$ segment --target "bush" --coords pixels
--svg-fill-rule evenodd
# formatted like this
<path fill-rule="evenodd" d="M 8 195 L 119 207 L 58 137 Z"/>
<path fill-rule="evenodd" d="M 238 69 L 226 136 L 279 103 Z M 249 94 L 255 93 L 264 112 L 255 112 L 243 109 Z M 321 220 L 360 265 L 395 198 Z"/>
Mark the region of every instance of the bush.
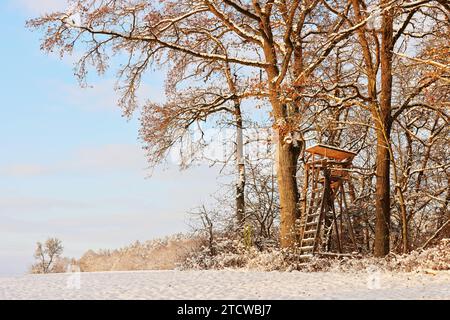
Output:
<path fill-rule="evenodd" d="M 424 250 L 415 250 L 408 254 L 398 255 L 392 253 L 384 258 L 367 257 L 363 258 L 349 258 L 335 259 L 315 257 L 308 262 L 301 270 L 311 272 L 318 271 L 327 271 L 350 272 L 364 271 L 371 267 L 375 267 L 380 270 L 395 272 L 418 272 L 426 270 L 450 270 L 450 239 L 443 239 L 434 247 Z"/>
<path fill-rule="evenodd" d="M 167 270 L 174 269 L 179 262 L 183 261 L 188 253 L 196 248 L 197 244 L 197 240 L 191 237 L 179 234 L 173 236 L 149 241 L 142 243 L 138 241 L 128 246 L 114 250 L 100 250 L 97 252 L 89 250 L 77 261 L 81 271 L 85 272 L 104 271 L 118 271 L 141 270 Z"/>
<path fill-rule="evenodd" d="M 437 246 L 424 250 L 418 250 L 405 255 L 399 255 L 391 254 L 384 258 L 364 257 L 327 258 L 316 256 L 306 263 L 300 264 L 294 253 L 274 247 L 270 247 L 260 250 L 254 247 L 248 248 L 243 241 L 236 239 L 230 239 L 222 237 L 215 240 L 216 255 L 211 255 L 207 246 L 202 246 L 192 252 L 180 266 L 182 270 L 191 269 L 199 270 L 210 269 L 242 269 L 262 271 L 285 271 L 298 270 L 308 272 L 322 272 L 326 271 L 349 272 L 362 272 L 372 267 L 385 271 L 404 272 L 413 272 L 427 270 L 450 270 L 450 239 L 444 239 Z"/>
<path fill-rule="evenodd" d="M 253 246 L 249 246 L 245 239 L 223 237 L 217 237 L 214 242 L 215 254 L 211 254 L 209 246 L 204 245 L 199 247 L 198 250 L 192 251 L 178 267 L 183 270 L 190 269 L 202 270 L 209 269 L 225 269 L 229 268 L 236 269 L 242 269 L 264 271 L 271 271 L 278 270 L 283 271 L 292 269 L 293 261 L 293 255 L 286 251 L 274 246 L 263 246 L 259 249 Z"/>

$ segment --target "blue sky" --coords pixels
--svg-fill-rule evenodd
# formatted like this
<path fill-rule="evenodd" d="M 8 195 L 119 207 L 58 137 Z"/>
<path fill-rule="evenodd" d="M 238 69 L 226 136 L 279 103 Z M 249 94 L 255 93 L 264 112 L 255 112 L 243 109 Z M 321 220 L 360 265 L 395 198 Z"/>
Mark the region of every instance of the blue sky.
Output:
<path fill-rule="evenodd" d="M 50 236 L 61 238 L 65 247 L 65 256 L 78 256 L 89 249 L 114 248 L 139 240 L 144 240 L 188 230 L 185 212 L 207 200 L 217 187 L 216 169 L 197 167 L 181 173 L 171 164 L 164 170 L 158 170 L 149 178 L 144 155 L 138 140 L 138 124 L 136 119 L 127 120 L 121 117 L 121 111 L 116 105 L 113 73 L 101 78 L 91 78 L 92 88 L 81 89 L 74 77 L 71 58 L 61 60 L 54 56 L 47 56 L 39 50 L 39 33 L 25 29 L 25 19 L 61 6 L 61 0 L 2 0 L 0 4 L 0 27 L 2 39 L 0 50 L 0 120 L 0 275 L 24 273 L 31 263 L 36 240 L 41 242 Z M 162 75 L 157 73 L 148 76 L 142 94 L 162 101 Z"/>

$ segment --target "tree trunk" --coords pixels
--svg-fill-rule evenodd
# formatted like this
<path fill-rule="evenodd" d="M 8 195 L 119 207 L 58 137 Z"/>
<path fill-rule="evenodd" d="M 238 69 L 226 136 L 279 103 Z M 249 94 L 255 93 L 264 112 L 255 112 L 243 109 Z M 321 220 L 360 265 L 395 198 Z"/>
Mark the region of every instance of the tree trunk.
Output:
<path fill-rule="evenodd" d="M 376 110 L 377 143 L 376 178 L 376 221 L 374 251 L 375 256 L 382 257 L 388 254 L 390 250 L 390 245 L 389 241 L 390 235 L 390 158 L 391 160 L 390 147 L 391 111 L 392 83 L 392 61 L 393 39 L 393 17 L 392 10 L 388 10 L 383 13 L 382 32 L 382 39 L 380 52 L 381 72 L 381 89 L 379 110 Z M 381 0 L 382 5 L 387 0 Z"/>
<path fill-rule="evenodd" d="M 300 148 L 292 143 L 286 143 L 280 136 L 277 143 L 277 156 L 276 160 L 277 164 L 277 176 L 279 189 L 280 203 L 280 239 L 281 247 L 286 248 L 290 248 L 294 247 L 297 241 L 295 226 L 296 222 L 300 215 L 299 206 L 299 195 L 296 178 L 298 157 Z"/>
<path fill-rule="evenodd" d="M 450 198 L 450 187 L 449 187 L 448 187 L 445 201 L 442 206 L 440 214 L 442 223 L 437 227 L 440 227 L 445 224 L 445 222 L 450 220 L 450 212 L 449 208 Z M 450 224 L 447 224 L 443 232 L 444 238 L 450 238 Z M 450 176 L 447 176 L 447 185 L 449 186 L 450 184 Z"/>
<path fill-rule="evenodd" d="M 235 103 L 236 129 L 236 155 L 237 169 L 238 173 L 236 185 L 236 219 L 239 226 L 243 225 L 245 218 L 245 161 L 244 156 L 243 133 L 243 128 L 242 117 L 239 103 Z"/>
<path fill-rule="evenodd" d="M 388 147 L 386 146 L 383 138 L 377 138 L 377 153 L 376 176 L 376 198 L 375 202 L 376 210 L 376 220 L 375 233 L 374 252 L 375 256 L 382 257 L 388 254 L 390 250 L 389 238 L 390 236 L 390 164 L 390 157 Z"/>
<path fill-rule="evenodd" d="M 400 187 L 397 187 L 397 195 L 400 208 L 401 217 L 402 225 L 402 252 L 405 254 L 409 252 L 409 232 L 408 223 L 407 210 L 403 192 Z"/>

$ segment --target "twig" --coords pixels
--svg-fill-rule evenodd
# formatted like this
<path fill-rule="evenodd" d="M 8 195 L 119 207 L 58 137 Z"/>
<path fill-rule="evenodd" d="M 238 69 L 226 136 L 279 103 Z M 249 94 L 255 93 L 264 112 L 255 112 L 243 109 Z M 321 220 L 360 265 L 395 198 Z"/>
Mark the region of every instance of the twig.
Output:
<path fill-rule="evenodd" d="M 427 247 L 429 243 L 436 238 L 439 233 L 450 223 L 450 219 L 448 219 L 434 234 L 430 237 L 420 249 L 422 250 L 425 249 L 426 245 Z"/>

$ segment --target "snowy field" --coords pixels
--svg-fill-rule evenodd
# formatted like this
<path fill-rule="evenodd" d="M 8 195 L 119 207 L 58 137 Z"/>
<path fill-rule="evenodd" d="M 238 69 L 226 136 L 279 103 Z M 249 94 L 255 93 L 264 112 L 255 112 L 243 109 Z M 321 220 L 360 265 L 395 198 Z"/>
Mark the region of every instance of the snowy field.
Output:
<path fill-rule="evenodd" d="M 29 275 L 16 277 L 0 278 L 0 299 L 450 299 L 450 272 L 439 272 L 435 275 L 423 273 L 342 273 L 328 272 L 324 273 L 284 272 L 224 271 L 147 271 L 143 272 L 116 272 L 69 274 Z"/>

